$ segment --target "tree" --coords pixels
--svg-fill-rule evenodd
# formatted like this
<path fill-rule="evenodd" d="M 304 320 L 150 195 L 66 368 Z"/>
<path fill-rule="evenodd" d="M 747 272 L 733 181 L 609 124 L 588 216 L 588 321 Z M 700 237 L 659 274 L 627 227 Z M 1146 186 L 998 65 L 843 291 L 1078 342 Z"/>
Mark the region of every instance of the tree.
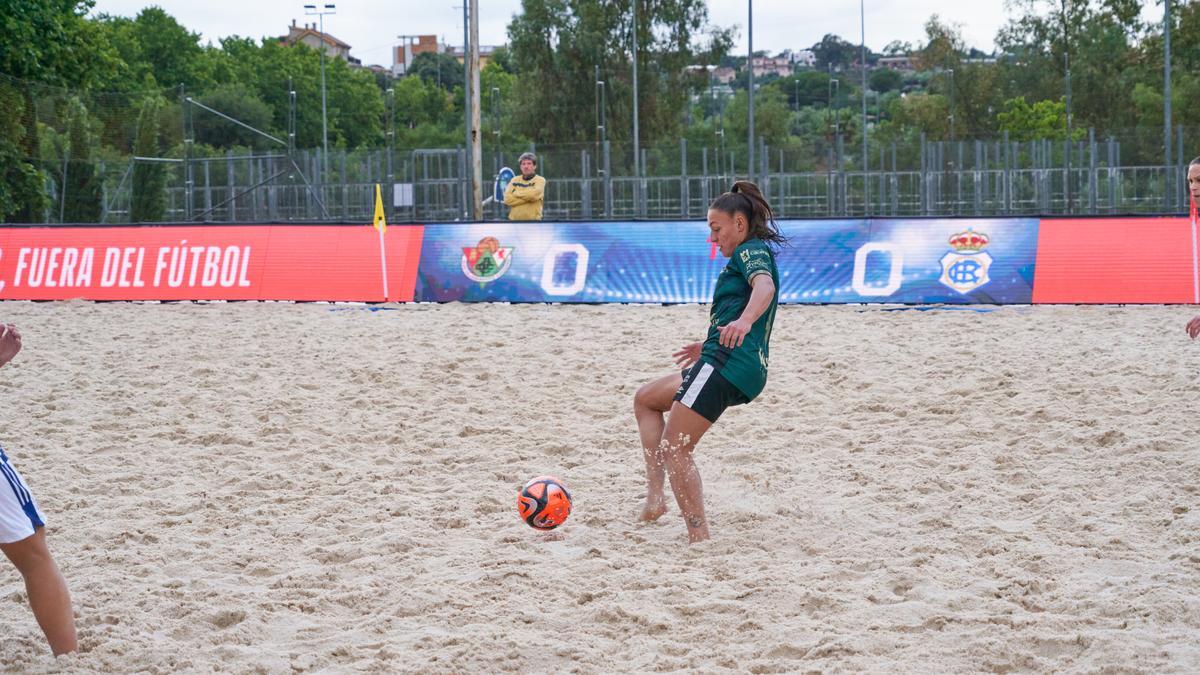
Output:
<path fill-rule="evenodd" d="M 409 76 L 417 76 L 426 82 L 435 84 L 448 91 L 463 87 L 464 77 L 464 65 L 451 55 L 446 53 L 423 52 L 416 55 L 406 73 Z"/>
<path fill-rule="evenodd" d="M 93 136 L 90 129 L 90 121 L 87 109 L 77 99 L 71 106 L 68 137 L 69 159 L 67 163 L 67 174 L 62 186 L 65 191 L 63 221 L 69 223 L 93 223 L 99 221 L 102 209 L 101 181 L 97 175 L 96 167 L 92 160 Z"/>
<path fill-rule="evenodd" d="M 874 91 L 884 93 L 899 89 L 903 81 L 903 77 L 899 72 L 884 68 L 873 70 L 868 77 L 869 88 Z"/>
<path fill-rule="evenodd" d="M 814 53 L 817 68 L 823 70 L 840 70 L 850 66 L 859 55 L 860 50 L 859 46 L 853 44 L 833 34 L 826 34 L 823 39 L 811 48 Z"/>
<path fill-rule="evenodd" d="M 19 94 L 4 80 L 0 80 L 0 101 L 4 101 L 7 113 L 0 116 L 0 222 L 40 222 L 47 201 L 44 189 L 44 176 L 28 159 L 28 155 L 22 147 L 23 138 L 27 128 L 21 123 L 23 103 Z"/>
<path fill-rule="evenodd" d="M 1130 126 L 1134 109 L 1130 97 L 1136 82 L 1152 79 L 1155 68 L 1161 83 L 1162 48 L 1157 51 L 1157 65 L 1140 64 L 1132 48 L 1132 42 L 1140 30 L 1138 15 L 1140 4 L 1129 0 L 1015 0 L 1010 7 L 1015 15 L 997 35 L 997 46 L 1010 57 L 1002 62 L 1002 78 L 1009 96 L 1025 95 L 1034 100 L 1055 99 L 1066 96 L 1066 74 L 1069 66 L 1072 92 L 1068 113 L 1076 126 L 1110 128 Z"/>
<path fill-rule="evenodd" d="M 787 99 L 787 105 L 794 110 L 807 106 L 817 105 L 824 106 L 828 103 L 830 78 L 828 73 L 821 71 L 807 70 L 797 72 L 789 76 L 772 82 L 770 86 L 779 89 Z"/>
<path fill-rule="evenodd" d="M 755 98 L 755 135 L 763 138 L 768 145 L 776 146 L 785 142 L 789 132 L 789 111 L 785 97 L 776 87 L 759 89 Z M 731 143 L 744 149 L 748 133 L 748 97 L 745 91 L 735 92 L 725 111 L 725 127 Z"/>
<path fill-rule="evenodd" d="M 1020 141 L 1040 139 L 1062 140 L 1067 137 L 1067 123 L 1065 99 L 1060 99 L 1056 101 L 1046 100 L 1036 102 L 1030 105 L 1023 96 L 1010 99 L 1005 102 L 1004 110 L 996 114 L 1000 130 L 1008 132 L 1010 139 Z M 1076 127 L 1073 131 L 1073 137 L 1076 141 L 1084 136 L 1084 130 Z"/>
<path fill-rule="evenodd" d="M 132 195 L 130 213 L 131 222 L 158 222 L 164 219 L 166 176 L 163 168 L 159 163 L 140 161 L 135 161 L 132 178 Z M 160 152 L 159 143 L 158 113 L 162 103 L 158 98 L 150 97 L 145 100 L 139 116 L 135 154 L 144 157 L 158 157 Z"/>
<path fill-rule="evenodd" d="M 240 84 L 225 84 L 198 98 L 204 105 L 266 133 L 273 133 L 271 108 L 246 87 Z M 261 135 L 200 108 L 193 108 L 191 112 L 196 142 L 219 148 L 230 148 L 235 146 L 258 147 L 271 142 Z"/>
<path fill-rule="evenodd" d="M 630 2 L 595 2 L 588 0 L 522 0 L 522 12 L 515 16 L 508 29 L 513 60 L 518 69 L 520 106 L 519 131 L 541 143 L 592 141 L 591 126 L 578 122 L 595 118 L 595 68 L 606 83 L 609 138 L 617 142 L 630 139 L 632 128 L 632 76 L 633 10 Z M 715 63 L 724 55 L 732 41 L 729 31 L 707 28 L 707 7 L 704 0 L 637 0 L 637 19 L 639 114 L 642 146 L 652 145 L 660 139 L 677 135 L 689 96 L 707 86 L 707 79 L 686 67 L 698 63 Z M 707 32 L 708 42 L 701 47 L 694 44 Z"/>
<path fill-rule="evenodd" d="M 927 70 L 942 70 L 956 68 L 962 63 L 965 46 L 959 27 L 942 22 L 936 13 L 925 24 L 926 42 L 917 53 L 917 68 Z"/>

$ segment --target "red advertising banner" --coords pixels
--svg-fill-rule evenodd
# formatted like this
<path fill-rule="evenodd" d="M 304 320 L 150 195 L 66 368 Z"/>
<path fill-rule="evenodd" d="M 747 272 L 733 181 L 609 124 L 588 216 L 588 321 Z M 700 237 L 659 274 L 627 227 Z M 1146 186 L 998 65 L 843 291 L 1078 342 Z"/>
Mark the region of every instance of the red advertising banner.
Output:
<path fill-rule="evenodd" d="M 1187 218 L 1129 218 L 1041 219 L 1033 289 L 1033 303 L 1189 303 L 1194 302 L 1192 230 Z"/>
<path fill-rule="evenodd" d="M 303 225 L 219 226 L 0 228 L 0 299 L 53 300 L 81 298 L 95 300 L 282 300 L 305 301 L 384 301 L 384 266 L 387 274 L 388 301 L 412 301 L 424 226 L 389 226 L 382 240 L 377 230 L 366 224 L 355 226 Z"/>

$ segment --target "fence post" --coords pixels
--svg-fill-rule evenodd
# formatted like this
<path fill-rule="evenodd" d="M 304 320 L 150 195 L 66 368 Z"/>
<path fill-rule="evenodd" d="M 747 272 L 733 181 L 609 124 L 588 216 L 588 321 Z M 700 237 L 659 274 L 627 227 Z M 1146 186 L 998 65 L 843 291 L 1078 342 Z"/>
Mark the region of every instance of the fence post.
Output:
<path fill-rule="evenodd" d="M 702 178 L 700 183 L 701 189 L 701 198 L 704 206 L 710 203 L 710 184 L 708 169 L 708 146 L 702 148 Z"/>
<path fill-rule="evenodd" d="M 606 140 L 603 143 L 604 190 L 605 197 L 604 216 L 610 220 L 613 216 L 613 187 L 611 177 L 611 170 L 610 141 Z"/>
<path fill-rule="evenodd" d="M 919 198 L 921 215 L 929 215 L 927 190 L 926 186 L 927 180 L 926 175 L 928 160 L 926 137 L 925 131 L 920 133 L 920 160 L 918 176 Z"/>
<path fill-rule="evenodd" d="M 680 190 L 681 212 L 682 217 L 686 219 L 690 215 L 689 192 L 689 184 L 687 166 L 687 138 L 680 138 L 681 161 L 680 170 Z"/>
<path fill-rule="evenodd" d="M 591 197 L 590 164 L 588 150 L 581 150 L 581 210 L 583 219 L 590 219 L 592 210 Z"/>
<path fill-rule="evenodd" d="M 1097 203 L 1097 157 L 1095 135 L 1095 131 L 1093 127 L 1089 127 L 1088 134 L 1089 161 L 1088 180 L 1088 207 L 1089 213 L 1095 214 Z"/>
<path fill-rule="evenodd" d="M 1175 187 L 1173 191 L 1177 208 L 1177 212 L 1186 212 L 1188 209 L 1188 201 L 1184 196 L 1187 189 L 1181 189 L 1180 181 L 1184 180 L 1186 175 L 1186 166 L 1185 162 L 1189 161 L 1184 155 L 1184 129 L 1183 125 L 1177 125 L 1177 147 L 1174 156 L 1178 163 L 1172 173 Z M 1181 188 L 1187 188 L 1184 184 Z"/>

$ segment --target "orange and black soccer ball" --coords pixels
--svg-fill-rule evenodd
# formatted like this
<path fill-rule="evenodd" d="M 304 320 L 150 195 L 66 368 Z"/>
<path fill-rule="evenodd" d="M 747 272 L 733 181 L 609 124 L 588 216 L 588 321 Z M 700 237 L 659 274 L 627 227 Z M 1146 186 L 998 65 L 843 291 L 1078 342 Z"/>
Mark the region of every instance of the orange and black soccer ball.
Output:
<path fill-rule="evenodd" d="M 551 530 L 562 524 L 570 514 L 572 503 L 570 494 L 561 481 L 551 476 L 538 476 L 527 482 L 518 494 L 517 503 L 519 516 L 529 525 L 537 530 Z"/>

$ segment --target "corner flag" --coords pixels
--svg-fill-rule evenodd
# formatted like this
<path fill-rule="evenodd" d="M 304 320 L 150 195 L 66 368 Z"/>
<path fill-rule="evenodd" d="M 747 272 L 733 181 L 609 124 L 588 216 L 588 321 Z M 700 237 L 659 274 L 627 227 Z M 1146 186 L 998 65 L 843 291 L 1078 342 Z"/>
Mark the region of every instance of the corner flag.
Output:
<path fill-rule="evenodd" d="M 376 183 L 375 198 L 374 221 L 374 227 L 379 230 L 381 234 L 385 232 L 387 226 L 385 218 L 380 185 Z"/>
<path fill-rule="evenodd" d="M 383 288 L 383 301 L 387 302 L 389 298 L 388 283 L 388 277 L 386 264 L 385 241 L 384 235 L 387 227 L 385 218 L 380 186 L 376 183 L 375 197 L 374 226 L 377 230 L 379 234 L 380 249 L 381 269 Z"/>

